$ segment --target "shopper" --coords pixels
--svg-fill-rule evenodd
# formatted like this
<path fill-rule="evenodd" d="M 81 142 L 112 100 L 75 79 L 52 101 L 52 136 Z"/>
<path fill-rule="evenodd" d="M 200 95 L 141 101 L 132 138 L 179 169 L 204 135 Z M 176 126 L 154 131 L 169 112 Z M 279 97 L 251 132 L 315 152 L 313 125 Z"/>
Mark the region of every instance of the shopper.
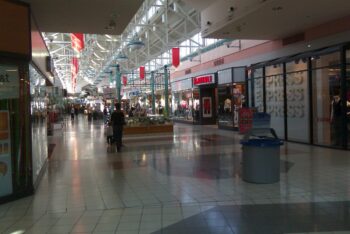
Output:
<path fill-rule="evenodd" d="M 121 151 L 122 143 L 123 126 L 125 123 L 124 113 L 121 111 L 121 107 L 120 103 L 117 103 L 115 106 L 116 110 L 112 113 L 111 119 L 113 126 L 113 133 L 114 141 L 116 141 L 117 151 L 119 152 Z"/>
<path fill-rule="evenodd" d="M 108 122 L 108 126 L 106 130 L 107 142 L 108 144 L 112 144 L 113 142 L 113 133 L 114 135 L 113 131 L 112 122 Z"/>
<path fill-rule="evenodd" d="M 71 120 L 74 120 L 75 110 L 73 106 L 71 108 Z"/>

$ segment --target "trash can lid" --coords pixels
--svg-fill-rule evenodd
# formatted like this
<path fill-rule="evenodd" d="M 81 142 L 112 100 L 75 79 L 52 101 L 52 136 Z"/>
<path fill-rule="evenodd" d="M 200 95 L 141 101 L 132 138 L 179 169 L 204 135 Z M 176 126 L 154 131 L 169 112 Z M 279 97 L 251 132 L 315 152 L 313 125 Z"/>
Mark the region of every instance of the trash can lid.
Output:
<path fill-rule="evenodd" d="M 250 146 L 265 147 L 274 146 L 278 146 L 283 145 L 283 141 L 279 139 L 267 138 L 262 138 L 260 139 L 254 139 L 242 140 L 239 142 L 243 145 Z"/>

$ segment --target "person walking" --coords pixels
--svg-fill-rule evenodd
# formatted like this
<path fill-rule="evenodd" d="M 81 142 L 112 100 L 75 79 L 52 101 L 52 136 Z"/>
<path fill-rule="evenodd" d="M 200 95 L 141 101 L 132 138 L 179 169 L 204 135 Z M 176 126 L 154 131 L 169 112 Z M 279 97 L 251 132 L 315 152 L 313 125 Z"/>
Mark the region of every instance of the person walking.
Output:
<path fill-rule="evenodd" d="M 124 114 L 121 110 L 121 106 L 118 102 L 115 106 L 116 110 L 112 113 L 111 117 L 111 121 L 113 126 L 113 136 L 116 143 L 118 153 L 119 152 L 121 151 L 122 143 L 123 125 L 125 125 L 125 121 Z"/>

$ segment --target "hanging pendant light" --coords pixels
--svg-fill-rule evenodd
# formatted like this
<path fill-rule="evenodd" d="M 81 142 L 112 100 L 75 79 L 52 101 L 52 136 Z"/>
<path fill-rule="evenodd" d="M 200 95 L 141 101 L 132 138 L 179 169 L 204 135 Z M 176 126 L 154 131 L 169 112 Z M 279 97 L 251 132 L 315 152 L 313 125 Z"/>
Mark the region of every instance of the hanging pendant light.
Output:
<path fill-rule="evenodd" d="M 131 41 L 130 40 L 127 44 L 127 47 L 132 50 L 138 50 L 144 47 L 145 45 L 145 43 L 140 40 L 137 36 L 134 36 Z"/>
<path fill-rule="evenodd" d="M 120 52 L 119 52 L 117 56 L 115 58 L 117 62 L 125 62 L 129 59 L 128 58 L 124 53 Z"/>

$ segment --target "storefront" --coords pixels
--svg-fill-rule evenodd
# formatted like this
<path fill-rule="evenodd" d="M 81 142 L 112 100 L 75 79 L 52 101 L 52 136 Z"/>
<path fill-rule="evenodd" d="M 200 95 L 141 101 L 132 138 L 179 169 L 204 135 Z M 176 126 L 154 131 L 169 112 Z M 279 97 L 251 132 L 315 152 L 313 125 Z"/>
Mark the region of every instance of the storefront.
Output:
<path fill-rule="evenodd" d="M 199 89 L 199 124 L 216 124 L 216 115 L 217 117 L 216 108 L 216 89 L 217 85 L 216 78 L 216 74 L 206 74 L 208 75 L 196 76 L 198 77 L 193 77 L 193 86 L 198 88 Z M 197 105 L 195 110 L 198 110 L 198 106 Z"/>
<path fill-rule="evenodd" d="M 4 29 L 0 39 L 0 203 L 18 198 L 33 193 L 32 161 L 31 140 L 30 105 L 30 93 L 29 64 L 31 56 L 30 31 L 30 15 L 29 6 L 25 4 L 7 1 L 0 1 L 0 13 L 4 16 L 0 22 L 0 27 Z M 11 29 L 16 28 L 16 30 Z"/>
<path fill-rule="evenodd" d="M 200 119 L 200 109 L 199 92 L 199 88 L 193 88 L 192 83 L 192 78 L 187 78 L 189 79 L 185 79 L 171 83 L 172 95 L 172 110 L 173 120 L 182 122 L 191 123 L 199 123 Z"/>
<path fill-rule="evenodd" d="M 350 148 L 350 80 L 350 52 L 348 46 L 340 45 L 337 46 L 293 56 L 255 65 L 251 67 L 248 82 L 250 94 L 249 99 L 249 106 L 256 107 L 258 111 L 265 111 L 271 115 L 271 127 L 275 129 L 278 136 L 286 140 L 339 148 Z"/>
<path fill-rule="evenodd" d="M 230 68 L 223 70 L 218 71 L 218 80 L 217 97 L 218 103 L 217 107 L 218 119 L 218 124 L 219 128 L 230 129 L 238 129 L 238 124 L 239 116 L 238 114 L 241 107 L 245 106 L 246 84 L 246 67 L 238 67 L 236 68 Z"/>

